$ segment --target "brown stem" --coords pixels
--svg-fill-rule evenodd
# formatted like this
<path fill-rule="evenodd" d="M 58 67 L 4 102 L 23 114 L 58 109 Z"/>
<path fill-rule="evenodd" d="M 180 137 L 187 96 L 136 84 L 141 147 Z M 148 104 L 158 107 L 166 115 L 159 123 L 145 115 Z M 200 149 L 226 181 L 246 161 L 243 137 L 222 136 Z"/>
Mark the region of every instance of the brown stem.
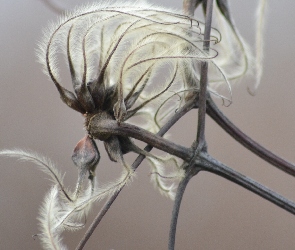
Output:
<path fill-rule="evenodd" d="M 295 166 L 291 163 L 287 161 L 276 155 L 259 144 L 245 134 L 230 121 L 219 109 L 211 98 L 209 96 L 207 104 L 207 112 L 210 117 L 231 136 L 245 147 L 258 156 L 274 166 L 287 173 L 295 177 Z"/>
<path fill-rule="evenodd" d="M 123 136 L 130 137 L 137 139 L 151 145 L 156 148 L 173 155 L 177 156 L 185 161 L 189 161 L 193 155 L 193 151 L 189 148 L 184 147 L 176 144 L 172 142 L 139 127 L 126 123 L 120 123 L 120 126 L 115 120 L 107 119 L 102 120 L 93 118 L 91 121 L 91 134 L 94 138 L 98 138 L 102 135 L 119 135 Z"/>
<path fill-rule="evenodd" d="M 119 194 L 125 186 L 126 185 L 124 185 L 111 196 L 107 201 L 99 212 L 83 237 L 76 248 L 76 250 L 82 250 L 89 239 L 98 225 L 113 203 L 116 199 Z M 196 108 L 197 102 L 194 100 L 187 102 L 183 107 L 179 109 L 177 113 L 161 128 L 157 134 L 159 136 L 163 136 L 179 119 L 191 110 L 191 109 Z M 133 163 L 131 168 L 135 171 L 144 159 L 146 155 L 139 155 Z M 153 146 L 149 145 L 148 145 L 143 149 L 148 152 L 152 151 Z"/>
<path fill-rule="evenodd" d="M 120 189 L 116 190 L 116 191 L 108 200 L 99 212 L 88 229 L 84 236 L 81 240 L 76 248 L 76 250 L 82 250 L 87 242 L 102 219 L 109 209 L 112 204 L 115 200 L 121 191 L 124 187 L 123 185 Z"/>
<path fill-rule="evenodd" d="M 202 150 L 206 148 L 205 131 L 205 127 L 206 105 L 206 101 L 207 97 L 206 95 L 207 91 L 208 77 L 208 62 L 201 62 L 200 88 L 199 97 L 198 123 L 197 134 L 197 149 Z M 204 37 L 203 50 L 207 53 L 209 52 L 210 44 L 211 25 L 212 21 L 213 4 L 213 0 L 207 0 L 206 18 L 205 23 Z"/>
<path fill-rule="evenodd" d="M 203 161 L 202 166 L 204 170 L 214 173 L 227 179 L 239 185 L 256 194 L 278 206 L 291 213 L 295 215 L 295 203 L 289 200 L 261 184 L 246 176 L 234 170 L 219 162 L 215 159 L 206 153 L 202 152 L 200 156 L 201 161 Z"/>
<path fill-rule="evenodd" d="M 179 184 L 177 189 L 173 208 L 170 226 L 169 237 L 168 246 L 168 250 L 174 250 L 175 245 L 176 233 L 177 224 L 180 207 L 183 196 L 187 185 L 192 177 L 196 175 L 201 169 L 197 169 L 194 164 L 190 166 L 189 166 L 184 177 Z"/>

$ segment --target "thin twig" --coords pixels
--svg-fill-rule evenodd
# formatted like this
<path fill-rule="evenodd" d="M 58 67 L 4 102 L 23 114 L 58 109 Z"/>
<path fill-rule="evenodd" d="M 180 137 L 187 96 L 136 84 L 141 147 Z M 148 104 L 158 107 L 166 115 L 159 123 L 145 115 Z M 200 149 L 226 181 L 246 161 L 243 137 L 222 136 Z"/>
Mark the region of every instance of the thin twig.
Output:
<path fill-rule="evenodd" d="M 120 189 L 116 190 L 116 192 L 110 197 L 102 208 L 97 215 L 90 226 L 89 227 L 83 238 L 81 240 L 76 248 L 76 250 L 82 250 L 87 242 L 102 219 L 109 209 L 112 204 L 116 199 L 119 194 L 124 187 L 123 185 Z"/>
<path fill-rule="evenodd" d="M 196 140 L 197 144 L 192 146 L 196 146 L 196 154 L 193 158 L 197 158 L 200 151 L 206 150 L 205 129 L 206 104 L 207 94 L 208 72 L 208 62 L 201 62 L 201 69 L 200 84 L 199 99 L 198 122 L 197 132 L 197 136 Z M 200 169 L 196 168 L 196 166 L 193 161 L 188 167 L 186 174 L 184 178 L 179 184 L 176 194 L 171 220 L 169 236 L 168 247 L 169 250 L 174 250 L 177 224 L 178 216 L 183 195 L 186 187 L 190 179 L 199 172 Z M 207 53 L 209 52 L 211 27 L 213 7 L 213 0 L 207 0 L 207 7 L 205 25 L 204 37 L 203 50 Z M 184 1 L 184 8 L 190 7 L 190 10 L 186 9 L 183 11 L 189 12 L 190 15 L 192 15 L 198 2 L 192 1 Z"/>
<path fill-rule="evenodd" d="M 291 163 L 285 160 L 263 147 L 245 134 L 230 121 L 219 109 L 211 98 L 209 96 L 207 104 L 207 112 L 210 117 L 221 127 L 231 136 L 245 147 L 255 154 L 274 166 L 287 173 L 295 177 L 295 166 Z"/>
<path fill-rule="evenodd" d="M 89 239 L 98 225 L 113 203 L 116 199 L 119 194 L 125 186 L 126 185 L 124 185 L 111 196 L 104 205 L 95 218 L 82 239 L 81 240 L 76 248 L 76 250 L 82 250 Z M 188 102 L 175 113 L 173 117 L 171 117 L 169 121 L 161 128 L 157 134 L 157 135 L 162 136 L 182 117 L 192 109 L 197 107 L 198 103 L 194 100 L 192 100 Z M 132 168 L 134 172 L 137 168 L 145 158 L 145 155 L 139 155 L 133 163 L 131 168 Z M 149 145 L 148 145 L 143 149 L 148 152 L 150 152 L 151 151 L 153 147 Z"/>
<path fill-rule="evenodd" d="M 91 133 L 94 138 L 99 138 L 99 135 L 103 134 L 106 135 L 118 135 L 131 137 L 144 142 L 151 145 L 156 148 L 182 159 L 185 161 L 190 161 L 193 154 L 193 150 L 180 145 L 174 143 L 166 139 L 165 139 L 158 135 L 150 132 L 137 126 L 129 124 L 124 122 L 119 125 L 115 120 L 108 119 L 104 120 L 93 120 L 91 126 Z"/>
<path fill-rule="evenodd" d="M 197 150 L 201 150 L 206 148 L 205 131 L 205 127 L 206 105 L 206 98 L 208 79 L 208 62 L 201 62 L 200 88 L 199 97 L 198 123 L 197 134 Z M 212 21 L 213 4 L 213 0 L 207 0 L 207 4 L 206 15 L 205 24 L 204 37 L 203 50 L 207 53 L 209 52 L 210 44 L 211 25 Z"/>
<path fill-rule="evenodd" d="M 195 165 L 188 167 L 191 169 L 187 171 L 186 172 L 185 177 L 183 178 L 179 184 L 177 189 L 173 208 L 170 226 L 169 236 L 168 245 L 168 249 L 170 250 L 174 250 L 175 245 L 176 233 L 177 224 L 180 207 L 183 196 L 187 185 L 191 178 L 197 174 L 201 169 L 196 169 Z M 195 171 L 190 171 L 192 169 Z"/>
<path fill-rule="evenodd" d="M 206 149 L 205 130 L 206 103 L 206 98 L 208 78 L 208 62 L 201 62 L 201 71 L 200 82 L 199 101 L 198 120 L 197 135 L 197 143 L 196 148 L 197 152 Z M 195 163 L 191 163 L 188 168 L 185 176 L 179 184 L 177 189 L 171 220 L 169 236 L 168 247 L 169 250 L 174 250 L 176 233 L 177 224 L 178 216 L 183 195 L 186 187 L 190 179 L 200 171 L 196 169 Z M 213 0 L 207 0 L 207 11 L 205 23 L 203 50 L 207 53 L 209 51 L 210 43 L 210 38 L 212 17 L 213 5 Z M 184 1 L 184 11 L 192 15 L 197 5 L 197 1 Z M 196 171 L 189 171 L 193 169 Z M 190 7 L 190 9 L 187 8 Z M 197 155 L 194 156 L 197 157 Z"/>
<path fill-rule="evenodd" d="M 289 200 L 261 184 L 246 176 L 230 168 L 224 164 L 218 161 L 203 151 L 200 155 L 202 163 L 202 167 L 204 167 L 204 170 L 214 173 L 227 179 L 243 187 L 256 194 L 278 206 L 291 213 L 295 215 L 295 203 Z"/>

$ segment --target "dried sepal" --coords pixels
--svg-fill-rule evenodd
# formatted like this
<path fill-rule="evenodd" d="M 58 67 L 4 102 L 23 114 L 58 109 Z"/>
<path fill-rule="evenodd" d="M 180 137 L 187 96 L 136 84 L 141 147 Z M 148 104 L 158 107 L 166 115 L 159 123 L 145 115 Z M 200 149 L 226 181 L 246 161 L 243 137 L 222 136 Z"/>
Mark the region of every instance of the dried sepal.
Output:
<path fill-rule="evenodd" d="M 123 155 L 121 147 L 119 140 L 117 136 L 110 136 L 106 141 L 105 139 L 104 144 L 105 148 L 110 160 L 116 162 L 120 161 L 123 157 Z"/>

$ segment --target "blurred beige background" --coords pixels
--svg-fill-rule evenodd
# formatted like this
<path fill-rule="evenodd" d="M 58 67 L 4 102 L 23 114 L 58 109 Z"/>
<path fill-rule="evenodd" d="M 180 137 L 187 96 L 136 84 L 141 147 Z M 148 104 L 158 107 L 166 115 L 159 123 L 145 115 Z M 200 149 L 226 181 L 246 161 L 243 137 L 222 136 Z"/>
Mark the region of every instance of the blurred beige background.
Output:
<path fill-rule="evenodd" d="M 41 67 L 36 61 L 34 50 L 42 29 L 51 20 L 56 20 L 56 14 L 38 0 L 26 0 L 18 1 L 0 0 L 0 108 L 0 149 L 15 148 L 32 149 L 50 157 L 66 173 L 65 180 L 67 185 L 73 187 L 75 182 L 77 173 L 70 158 L 73 148 L 83 135 L 83 118 L 62 103 L 54 86 L 41 71 Z M 200 173 L 189 185 L 182 204 L 177 233 L 176 249 L 187 250 L 199 249 L 214 250 L 239 249 L 243 250 L 280 249 L 295 249 L 295 217 L 265 200 L 217 176 L 207 173 Z M 246 89 L 247 84 L 243 82 L 233 87 L 233 103 L 230 107 L 222 109 L 242 130 L 266 147 L 292 162 L 295 162 L 295 117 L 294 113 L 295 101 L 295 66 L 294 1 L 269 1 L 269 11 L 267 21 L 264 74 L 261 85 L 255 97 L 250 96 Z M 161 196 L 149 182 L 149 166 L 145 163 L 140 167 L 136 180 L 121 193 L 87 245 L 85 249 L 124 250 L 139 249 L 143 250 L 158 249 L 167 249 L 167 242 L 172 204 L 170 200 Z M 31 164 L 18 162 L 13 159 L 0 158 L 0 249 L 40 249 L 39 239 L 33 240 L 32 235 L 38 233 L 38 222 L 36 218 L 43 198 L 51 183 L 46 176 Z M 246 174 L 291 199 L 295 201 L 295 179 L 267 164 L 246 150 L 208 119 L 206 132 L 210 153 L 218 159 L 239 171 Z M 254 40 L 254 24 L 256 0 L 247 1 L 237 0 L 231 2 L 236 23 L 244 37 L 252 44 Z M 190 113 L 172 131 L 174 141 L 190 146 L 196 128 L 195 113 Z M 120 167 L 110 163 L 101 143 L 98 143 L 102 156 L 97 172 L 100 181 L 106 178 L 116 178 Z M 64 239 L 69 249 L 74 249 L 85 230 L 74 233 L 66 233 Z M 152 2 L 181 9 L 181 0 L 150 1 Z M 69 1 L 61 1 L 61 5 L 70 8 L 83 1 Z M 87 222 L 86 229 L 100 207 L 99 203 L 93 210 Z"/>

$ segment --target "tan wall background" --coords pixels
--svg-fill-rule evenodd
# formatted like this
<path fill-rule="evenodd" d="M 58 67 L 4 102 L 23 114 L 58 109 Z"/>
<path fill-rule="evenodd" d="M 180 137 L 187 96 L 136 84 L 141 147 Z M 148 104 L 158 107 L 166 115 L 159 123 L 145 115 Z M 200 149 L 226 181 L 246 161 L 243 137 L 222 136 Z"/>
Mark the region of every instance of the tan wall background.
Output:
<path fill-rule="evenodd" d="M 73 187 L 76 179 L 76 170 L 70 158 L 74 145 L 83 137 L 83 118 L 62 103 L 54 86 L 41 71 L 41 67 L 36 61 L 34 50 L 42 29 L 49 20 L 56 20 L 56 15 L 39 0 L 26 0 L 18 1 L 0 0 L 0 145 L 0 149 L 21 148 L 34 150 L 48 156 L 56 162 L 62 172 L 66 172 L 66 184 Z M 197 249 L 219 250 L 238 249 L 244 250 L 279 249 L 295 249 L 295 217 L 272 204 L 245 190 L 219 177 L 206 173 L 200 173 L 189 185 L 182 204 L 177 235 L 176 249 L 186 250 Z M 295 28 L 295 1 L 269 1 L 269 9 L 266 38 L 264 74 L 261 85 L 254 98 L 247 93 L 245 81 L 233 87 L 233 103 L 230 107 L 222 109 L 242 130 L 266 147 L 292 162 L 295 162 L 295 117 L 294 113 L 295 101 Z M 159 195 L 150 184 L 148 164 L 143 163 L 134 182 L 124 190 L 98 228 L 85 249 L 139 249 L 143 250 L 158 249 L 166 249 L 172 205 L 171 201 Z M 32 235 L 38 233 L 37 216 L 39 207 L 50 184 L 46 176 L 31 164 L 0 158 L 0 249 L 40 249 L 39 239 L 33 240 Z M 289 198 L 295 201 L 295 179 L 267 164 L 246 150 L 208 119 L 206 134 L 210 153 L 217 158 L 235 169 L 250 176 Z M 237 0 L 231 2 L 236 23 L 242 33 L 251 44 L 254 39 L 254 18 L 255 0 L 247 1 Z M 196 126 L 195 112 L 185 117 L 172 132 L 174 140 L 185 145 L 190 145 Z M 102 157 L 98 170 L 99 179 L 118 177 L 119 167 L 110 163 L 101 143 L 98 144 Z M 70 249 L 74 249 L 85 230 L 65 234 L 65 241 Z M 174 0 L 151 1 L 158 4 L 181 8 L 181 1 Z M 99 204 L 93 210 L 87 222 L 86 228 L 99 209 Z M 73 6 L 80 1 L 69 1 L 64 1 L 64 6 Z"/>

